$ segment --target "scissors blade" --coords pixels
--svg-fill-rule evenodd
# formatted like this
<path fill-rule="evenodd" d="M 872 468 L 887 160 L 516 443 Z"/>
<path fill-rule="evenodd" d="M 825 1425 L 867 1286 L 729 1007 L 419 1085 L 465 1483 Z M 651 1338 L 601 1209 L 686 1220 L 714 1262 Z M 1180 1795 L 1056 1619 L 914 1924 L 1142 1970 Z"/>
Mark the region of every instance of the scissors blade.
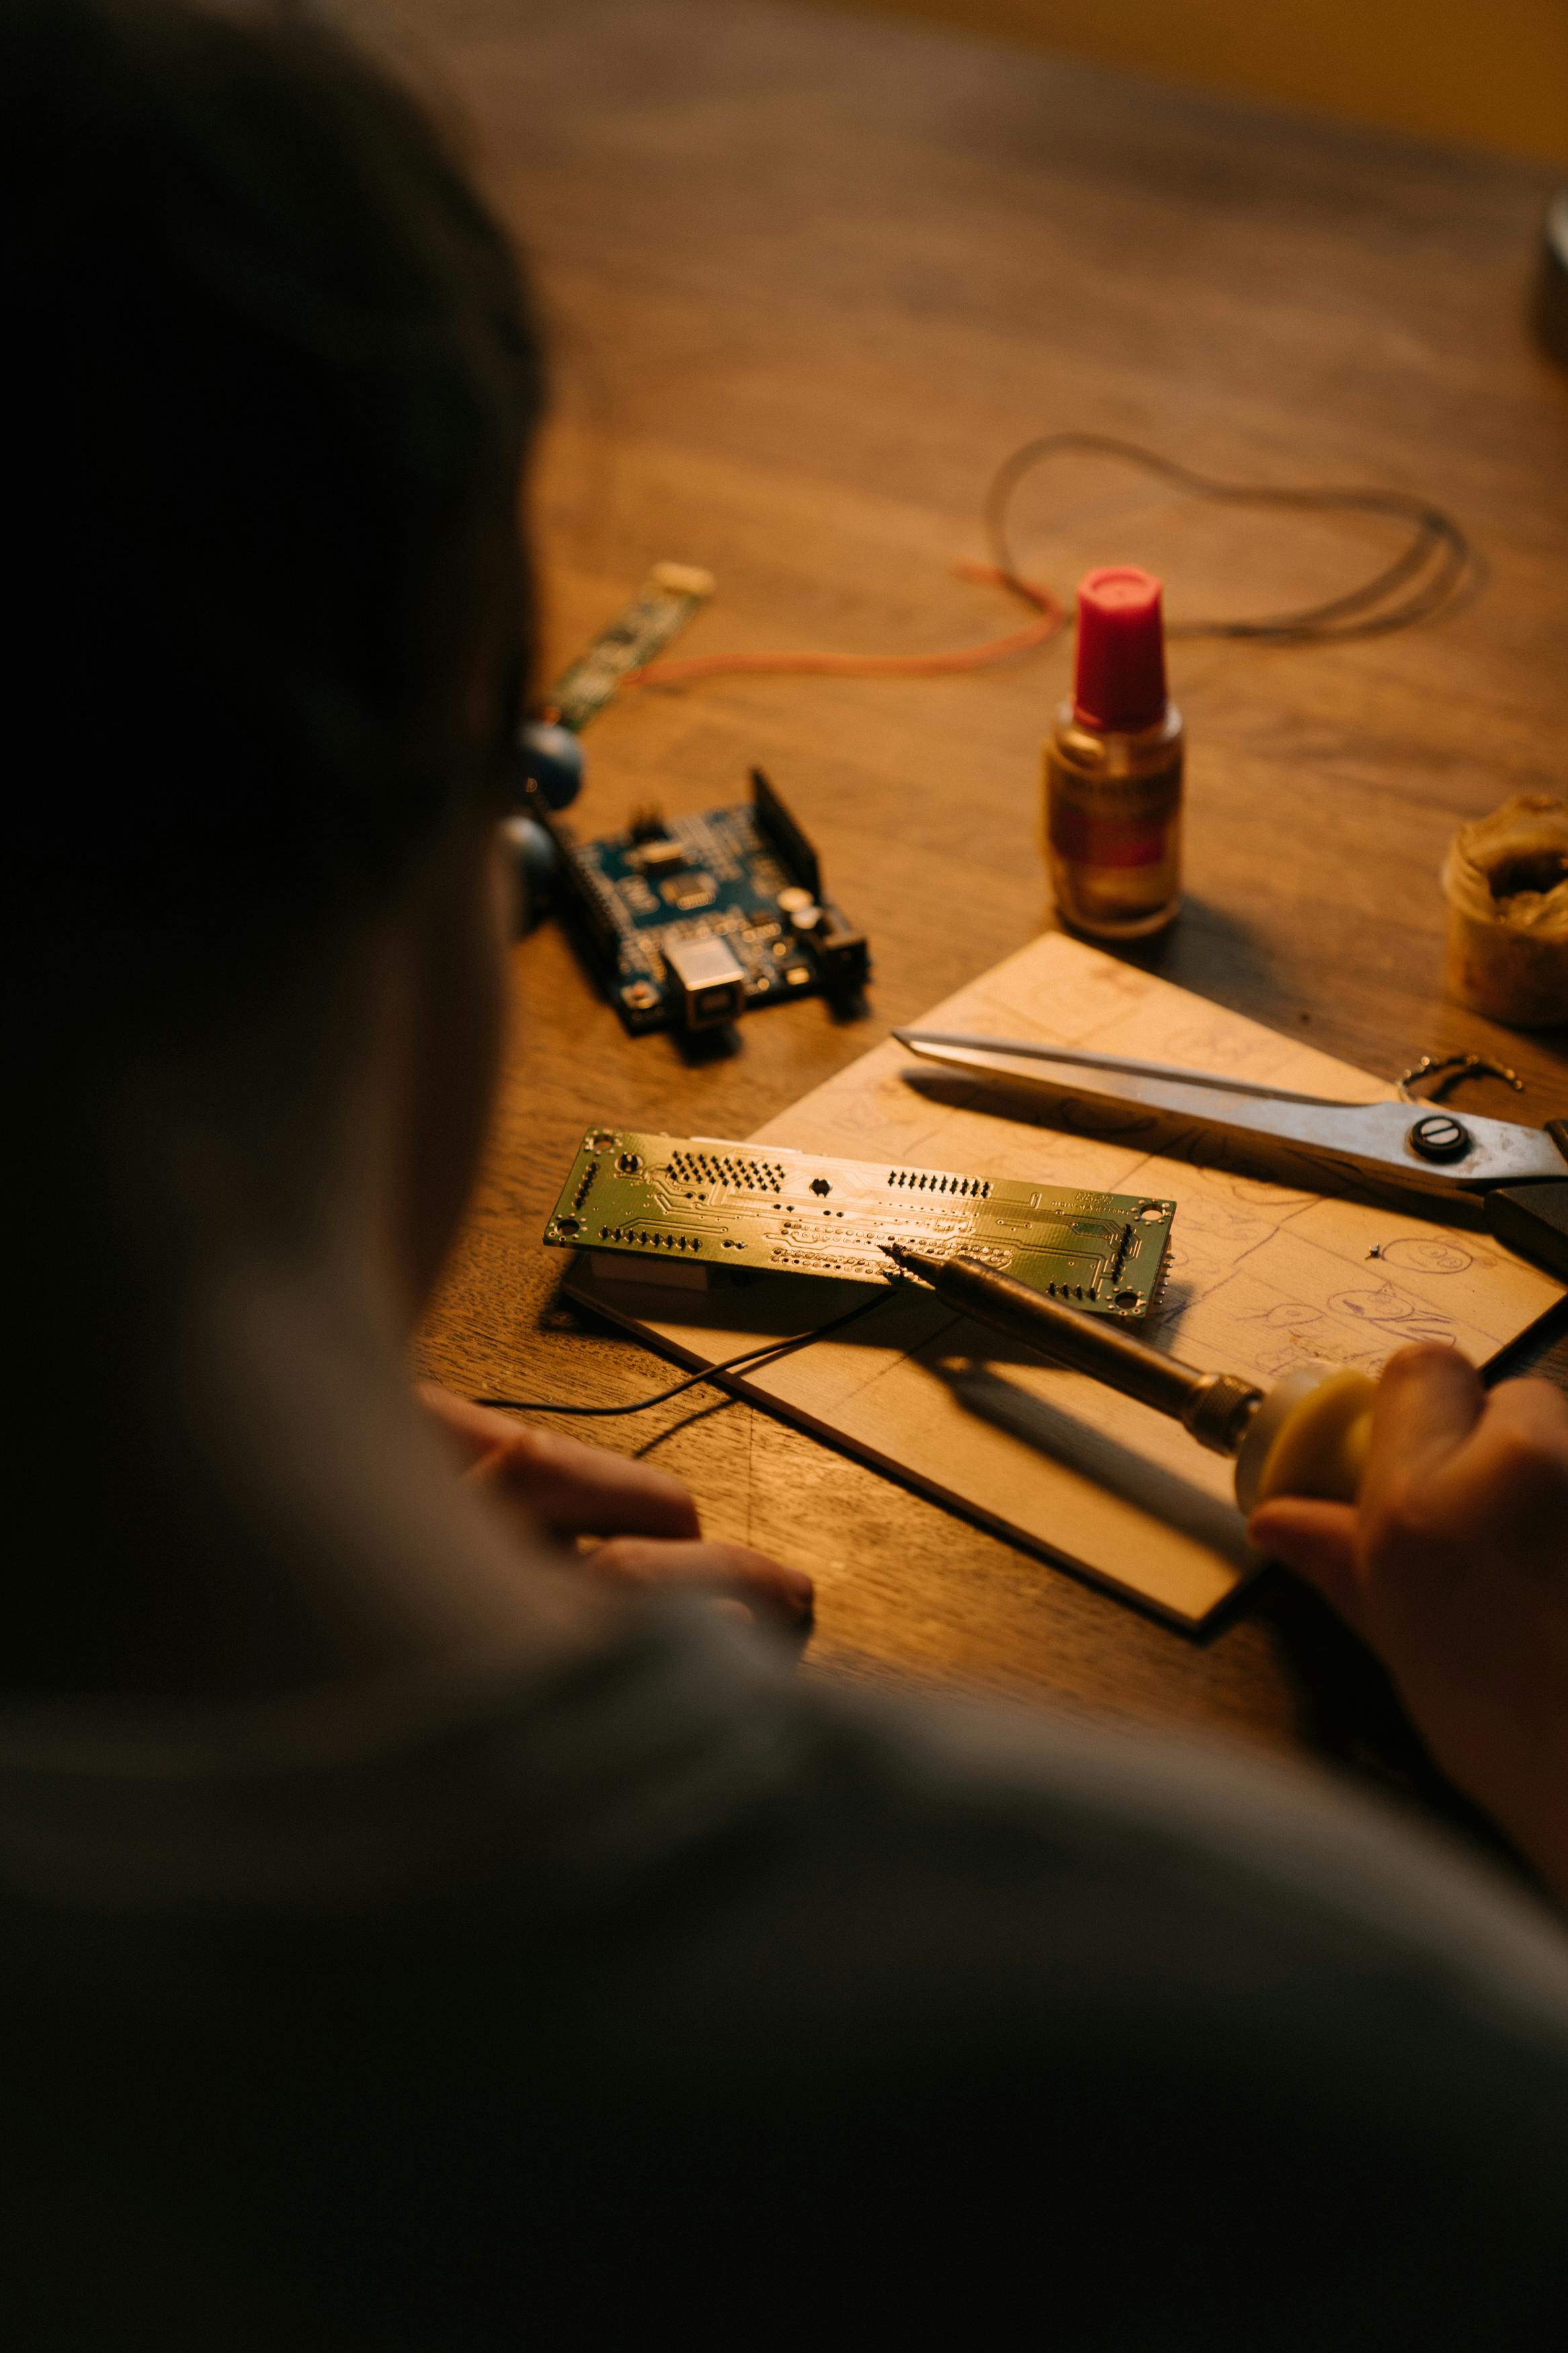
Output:
<path fill-rule="evenodd" d="M 1464 1133 L 1463 1150 L 1442 1162 L 1422 1154 L 1409 1140 L 1419 1123 L 1435 1115 L 1429 1107 L 1400 1101 L 1359 1104 L 1270 1090 L 1245 1082 L 1023 1041 L 904 1029 L 894 1037 L 922 1059 L 1026 1095 L 1044 1109 L 1051 1124 L 1079 1133 L 1228 1166 L 1244 1166 L 1321 1188 L 1385 1188 L 1449 1200 L 1503 1186 L 1568 1176 L 1568 1162 L 1547 1134 L 1514 1123 L 1441 1113 Z"/>
<path fill-rule="evenodd" d="M 918 1052 L 939 1049 L 973 1050 L 974 1053 L 1001 1052 L 1078 1069 L 1175 1082 L 1272 1101 L 1342 1105 L 1343 1099 L 1293 1092 L 1240 1078 L 1163 1062 L 1128 1059 L 1083 1050 L 961 1033 L 925 1031 L 911 1029 L 894 1030 L 893 1038 Z"/>

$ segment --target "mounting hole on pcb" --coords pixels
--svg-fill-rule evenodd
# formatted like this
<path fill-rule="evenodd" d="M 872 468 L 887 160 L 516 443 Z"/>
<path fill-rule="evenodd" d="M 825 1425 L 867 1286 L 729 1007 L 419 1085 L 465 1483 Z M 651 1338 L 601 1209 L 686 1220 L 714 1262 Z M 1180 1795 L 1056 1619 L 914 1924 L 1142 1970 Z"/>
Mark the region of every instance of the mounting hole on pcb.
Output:
<path fill-rule="evenodd" d="M 1127 1310 L 1137 1307 L 1140 1303 L 1140 1295 L 1136 1291 L 1123 1290 L 1114 1293 L 1113 1303 L 1120 1310 Z"/>

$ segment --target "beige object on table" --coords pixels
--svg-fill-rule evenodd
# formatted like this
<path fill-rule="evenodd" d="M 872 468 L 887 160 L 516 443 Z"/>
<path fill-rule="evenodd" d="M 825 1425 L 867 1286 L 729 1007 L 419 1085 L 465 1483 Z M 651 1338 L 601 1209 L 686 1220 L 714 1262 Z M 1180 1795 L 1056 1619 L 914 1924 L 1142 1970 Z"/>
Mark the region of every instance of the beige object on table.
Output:
<path fill-rule="evenodd" d="M 1568 1021 L 1568 800 L 1521 796 L 1457 832 L 1441 876 L 1450 910 L 1446 987 L 1458 1001 L 1499 1021 L 1524 1028 L 1543 1028 Z"/>
<path fill-rule="evenodd" d="M 915 1060 L 889 1039 L 767 1123 L 750 1141 L 935 1168 L 1171 1198 L 1178 1202 L 1167 1291 L 1147 1335 L 1202 1368 L 1232 1370 L 1268 1385 L 1313 1360 L 1376 1371 L 1399 1345 L 1416 1338 L 1446 1339 L 1482 1364 L 1554 1303 L 1560 1287 L 1482 1234 L 1147 1155 L 1136 1143 L 1068 1134 L 996 1116 L 979 1086 L 948 1086 L 941 1098 L 907 1082 Z M 1231 1495 L 1232 1464 L 1199 1448 L 1180 1426 L 942 1309 L 930 1295 L 898 1293 L 849 1331 L 731 1383 L 749 1400 L 781 1413 L 1039 1556 L 1086 1574 L 1184 1629 L 1199 1627 L 1257 1567 Z M 927 1025 L 1163 1059 L 1301 1091 L 1370 1102 L 1394 1094 L 1392 1086 L 1059 934 L 1040 938 L 922 1017 Z M 658 1292 L 605 1253 L 596 1266 L 581 1261 L 571 1290 L 687 1363 L 708 1364 L 840 1313 L 850 1294 L 841 1283 L 784 1275 L 739 1289 Z"/>

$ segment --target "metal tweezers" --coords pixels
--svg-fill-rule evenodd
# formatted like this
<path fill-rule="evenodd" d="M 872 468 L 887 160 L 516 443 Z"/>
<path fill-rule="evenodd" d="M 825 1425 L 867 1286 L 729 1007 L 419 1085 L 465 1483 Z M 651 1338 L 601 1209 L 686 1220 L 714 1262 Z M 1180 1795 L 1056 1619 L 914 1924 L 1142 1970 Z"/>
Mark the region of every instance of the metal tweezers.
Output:
<path fill-rule="evenodd" d="M 995 1108 L 1089 1136 L 1301 1186 L 1310 1191 L 1343 1191 L 1487 1228 L 1501 1241 L 1568 1282 L 1568 1121 L 1552 1120 L 1542 1129 L 1404 1100 L 1358 1103 L 1279 1090 L 1234 1077 L 1027 1041 L 909 1029 L 893 1032 L 897 1040 L 925 1061 L 985 1082 L 997 1097 Z M 904 1075 L 931 1091 L 931 1073 L 910 1071 Z"/>

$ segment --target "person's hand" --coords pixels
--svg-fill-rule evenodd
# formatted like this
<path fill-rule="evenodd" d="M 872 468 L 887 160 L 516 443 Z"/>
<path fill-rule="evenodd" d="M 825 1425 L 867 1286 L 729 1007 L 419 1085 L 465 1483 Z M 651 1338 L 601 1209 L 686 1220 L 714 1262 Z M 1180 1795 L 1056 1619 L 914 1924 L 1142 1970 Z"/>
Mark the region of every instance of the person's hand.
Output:
<path fill-rule="evenodd" d="M 1366 1477 L 1357 1506 L 1280 1498 L 1258 1507 L 1249 1526 L 1253 1541 L 1321 1591 L 1383 1658 L 1435 1756 L 1452 1778 L 1485 1807 L 1563 1896 L 1568 1899 L 1568 1398 L 1543 1379 L 1508 1381 L 1488 1394 L 1467 1359 L 1445 1345 L 1405 1349 L 1389 1362 L 1377 1388 Z"/>
<path fill-rule="evenodd" d="M 531 1535 L 542 1528 L 566 1545 L 593 1540 L 581 1554 L 583 1566 L 596 1577 L 624 1587 L 686 1586 L 699 1588 L 802 1637 L 810 1628 L 815 1593 L 810 1577 L 746 1546 L 703 1537 L 695 1501 L 679 1481 L 658 1469 L 476 1406 L 436 1384 L 423 1384 L 417 1391 L 422 1403 L 452 1440 L 467 1482 L 485 1489 L 501 1510 L 513 1513 Z"/>

